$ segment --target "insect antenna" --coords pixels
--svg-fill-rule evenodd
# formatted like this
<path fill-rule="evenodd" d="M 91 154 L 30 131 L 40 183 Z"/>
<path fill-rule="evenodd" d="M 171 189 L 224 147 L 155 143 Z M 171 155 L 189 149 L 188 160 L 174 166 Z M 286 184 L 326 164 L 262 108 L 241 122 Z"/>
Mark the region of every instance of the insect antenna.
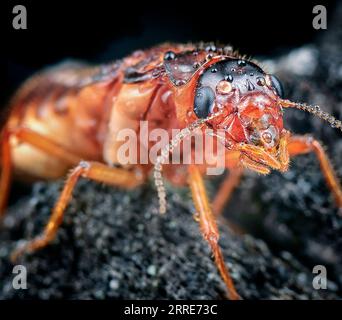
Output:
<path fill-rule="evenodd" d="M 341 131 L 342 131 L 342 121 L 339 120 L 335 118 L 335 117 L 324 111 L 322 111 L 318 105 L 311 106 L 304 103 L 300 103 L 294 102 L 287 100 L 283 100 L 282 98 L 281 103 L 281 105 L 286 108 L 294 108 L 305 111 L 314 115 L 329 123 L 331 127 L 336 128 Z"/>
<path fill-rule="evenodd" d="M 208 121 L 214 118 L 222 113 L 222 110 L 219 111 L 204 119 L 199 119 L 195 121 L 185 128 L 180 131 L 161 151 L 161 155 L 157 156 L 154 168 L 154 180 L 158 195 L 159 201 L 159 212 L 163 215 L 166 211 L 166 195 L 165 188 L 162 176 L 162 168 L 163 164 L 167 161 L 170 152 L 172 153 L 175 147 L 177 147 L 182 140 L 188 136 L 195 130 L 201 127 Z"/>

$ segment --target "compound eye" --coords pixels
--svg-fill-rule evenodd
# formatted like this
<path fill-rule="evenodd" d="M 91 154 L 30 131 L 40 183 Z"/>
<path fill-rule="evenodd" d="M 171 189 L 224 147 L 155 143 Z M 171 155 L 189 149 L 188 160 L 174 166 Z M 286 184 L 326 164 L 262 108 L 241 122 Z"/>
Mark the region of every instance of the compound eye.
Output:
<path fill-rule="evenodd" d="M 214 106 L 215 98 L 215 93 L 210 87 L 206 86 L 198 89 L 197 88 L 194 104 L 194 111 L 198 118 L 207 118 L 210 113 L 211 113 Z"/>
<path fill-rule="evenodd" d="M 280 98 L 284 98 L 284 90 L 282 85 L 280 81 L 277 77 L 273 75 L 270 75 L 266 78 L 268 78 L 269 85 L 273 87 L 275 91 Z"/>

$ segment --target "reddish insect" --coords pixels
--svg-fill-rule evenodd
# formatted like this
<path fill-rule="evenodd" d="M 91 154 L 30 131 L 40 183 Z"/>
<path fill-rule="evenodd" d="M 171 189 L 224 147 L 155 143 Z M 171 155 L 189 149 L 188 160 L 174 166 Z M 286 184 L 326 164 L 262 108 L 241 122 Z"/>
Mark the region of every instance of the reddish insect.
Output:
<path fill-rule="evenodd" d="M 245 167 L 265 175 L 273 169 L 283 171 L 288 169 L 290 157 L 311 152 L 316 154 L 326 181 L 335 198 L 338 207 L 342 207 L 342 190 L 326 154 L 318 141 L 310 137 L 292 135 L 283 127 L 283 110 L 287 108 L 297 108 L 314 114 L 342 131 L 342 123 L 316 107 L 284 100 L 281 85 L 277 78 L 264 72 L 256 63 L 240 56 L 229 47 L 218 48 L 213 45 L 165 44 L 143 51 L 137 51 L 121 61 L 96 67 L 73 62 L 65 63 L 46 70 L 30 78 L 18 91 L 10 103 L 11 113 L 1 133 L 1 157 L 2 169 L 0 185 L 0 210 L 4 213 L 12 174 L 31 179 L 54 179 L 64 176 L 69 169 L 73 168 L 51 214 L 50 219 L 42 234 L 19 247 L 12 254 L 13 261 L 24 253 L 31 253 L 44 247 L 54 239 L 77 181 L 82 177 L 125 188 L 134 188 L 145 182 L 154 166 L 154 175 L 158 191 L 161 213 L 166 211 L 165 192 L 161 175 L 162 167 L 175 147 L 194 131 L 203 132 L 208 127 L 214 132 L 221 130 L 225 135 L 216 138 L 225 146 L 225 166 L 230 171 L 210 206 L 203 180 L 206 164 L 164 165 L 163 174 L 172 182 L 178 184 L 189 183 L 203 237 L 211 247 L 218 270 L 227 287 L 229 299 L 239 299 L 218 244 L 219 235 L 216 220 L 234 188 L 238 183 Z M 160 128 L 170 131 L 177 128 L 181 130 L 162 150 L 155 162 L 121 166 L 117 152 L 123 142 L 116 139 L 120 130 L 129 128 L 139 133 L 141 120 L 147 120 L 151 129 Z"/>

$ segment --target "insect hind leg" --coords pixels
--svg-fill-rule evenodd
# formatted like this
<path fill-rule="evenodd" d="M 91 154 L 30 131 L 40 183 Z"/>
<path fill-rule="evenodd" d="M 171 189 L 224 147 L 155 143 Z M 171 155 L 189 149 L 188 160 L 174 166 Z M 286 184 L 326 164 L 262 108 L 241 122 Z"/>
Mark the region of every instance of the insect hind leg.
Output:
<path fill-rule="evenodd" d="M 81 161 L 71 172 L 68 177 L 63 189 L 53 209 L 49 220 L 42 234 L 18 247 L 11 255 L 11 260 L 14 262 L 22 255 L 26 253 L 32 253 L 47 246 L 55 237 L 60 226 L 63 220 L 64 214 L 66 207 L 70 201 L 72 194 L 77 182 L 81 177 L 109 184 L 127 188 L 131 188 L 135 187 L 143 182 L 143 177 L 137 176 L 136 174 L 125 169 L 113 168 L 98 162 L 91 162 Z"/>
<path fill-rule="evenodd" d="M 10 146 L 10 133 L 8 130 L 4 129 L 1 134 L 1 165 L 0 188 L 0 221 L 3 218 L 5 210 L 7 206 L 8 198 L 11 185 L 12 168 L 12 164 Z"/>
<path fill-rule="evenodd" d="M 230 170 L 229 172 L 220 186 L 218 191 L 212 203 L 212 205 L 213 213 L 217 216 L 223 215 L 222 214 L 224 207 L 230 199 L 234 191 L 239 184 L 243 173 L 243 169 L 237 167 L 237 168 Z"/>
<path fill-rule="evenodd" d="M 11 129 L 5 127 L 1 134 L 1 165 L 0 188 L 0 219 L 2 219 L 4 215 L 8 200 L 9 193 L 13 168 L 13 161 L 11 140 L 14 136 L 18 141 L 18 143 L 25 143 L 38 149 L 65 162 L 71 166 L 75 165 L 80 161 L 79 157 L 68 150 L 64 147 L 44 136 L 28 128 L 22 127 Z"/>

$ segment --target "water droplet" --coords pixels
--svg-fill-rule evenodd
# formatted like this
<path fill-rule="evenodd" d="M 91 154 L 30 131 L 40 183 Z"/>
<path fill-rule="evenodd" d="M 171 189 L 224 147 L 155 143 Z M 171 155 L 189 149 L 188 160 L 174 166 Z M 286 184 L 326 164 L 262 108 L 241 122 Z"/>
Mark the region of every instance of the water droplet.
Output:
<path fill-rule="evenodd" d="M 265 132 L 262 134 L 262 138 L 266 143 L 270 144 L 272 142 L 273 138 L 272 134 L 269 132 Z"/>
<path fill-rule="evenodd" d="M 265 77 L 257 77 L 256 82 L 259 86 L 264 86 L 266 82 L 264 78 Z"/>
<path fill-rule="evenodd" d="M 226 54 L 232 52 L 233 50 L 232 46 L 225 46 L 224 49 L 223 49 Z"/>
<path fill-rule="evenodd" d="M 227 74 L 229 75 L 226 75 L 224 79 L 227 80 L 225 81 L 233 82 L 233 78 L 234 79 L 232 75 L 231 74 Z"/>
<path fill-rule="evenodd" d="M 223 80 L 221 81 L 220 81 L 216 87 L 217 92 L 224 95 L 229 93 L 230 91 L 231 93 L 232 87 L 232 86 L 230 82 Z"/>
<path fill-rule="evenodd" d="M 246 66 L 246 61 L 244 60 L 238 60 L 237 65 L 238 63 L 239 68 L 240 67 Z"/>
<path fill-rule="evenodd" d="M 205 48 L 205 51 L 210 52 L 215 52 L 217 49 L 215 45 L 211 44 L 209 45 Z"/>
<path fill-rule="evenodd" d="M 176 56 L 174 52 L 172 51 L 167 51 L 164 56 L 164 60 L 171 61 L 169 60 L 174 60 Z"/>
<path fill-rule="evenodd" d="M 234 145 L 234 143 L 230 140 L 226 140 L 225 143 L 225 147 L 228 149 L 232 149 L 232 148 Z"/>
<path fill-rule="evenodd" d="M 200 63 L 199 62 L 195 62 L 193 65 L 193 66 L 194 69 L 198 69 L 200 67 Z"/>

